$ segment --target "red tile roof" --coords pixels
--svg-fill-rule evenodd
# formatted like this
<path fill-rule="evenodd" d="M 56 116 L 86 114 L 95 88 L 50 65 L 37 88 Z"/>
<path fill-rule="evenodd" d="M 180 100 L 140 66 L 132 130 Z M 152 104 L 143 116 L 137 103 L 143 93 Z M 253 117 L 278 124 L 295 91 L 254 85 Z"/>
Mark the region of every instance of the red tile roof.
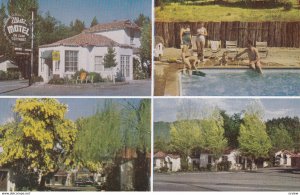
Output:
<path fill-rule="evenodd" d="M 167 156 L 172 157 L 170 158 L 176 159 L 180 158 L 180 155 L 172 154 L 167 154 Z"/>
<path fill-rule="evenodd" d="M 166 156 L 166 154 L 164 152 L 161 151 L 157 152 L 155 155 L 154 153 L 154 158 L 165 158 Z"/>
<path fill-rule="evenodd" d="M 296 154 L 292 154 L 291 157 L 294 158 L 300 158 L 300 153 Z"/>
<path fill-rule="evenodd" d="M 127 28 L 136 30 L 140 31 L 140 29 L 138 25 L 134 23 L 129 20 L 123 20 L 119 21 L 115 21 L 108 23 L 98 24 L 84 31 L 89 32 L 99 32 L 108 31 L 112 30 L 125 29 Z"/>
<path fill-rule="evenodd" d="M 93 34 L 91 33 L 82 33 L 72 37 L 61 40 L 54 43 L 49 44 L 40 46 L 40 48 L 52 47 L 61 46 L 76 46 L 74 47 L 83 46 L 91 46 L 106 47 L 110 46 L 125 47 L 131 48 L 131 46 L 127 45 L 123 45 L 116 42 L 105 36 Z"/>

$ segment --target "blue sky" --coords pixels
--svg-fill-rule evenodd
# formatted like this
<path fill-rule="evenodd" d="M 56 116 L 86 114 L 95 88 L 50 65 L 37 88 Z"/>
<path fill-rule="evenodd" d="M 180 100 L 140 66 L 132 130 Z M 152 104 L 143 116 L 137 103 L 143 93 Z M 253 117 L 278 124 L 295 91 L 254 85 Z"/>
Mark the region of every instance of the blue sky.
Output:
<path fill-rule="evenodd" d="M 66 116 L 66 117 L 70 119 L 75 120 L 80 117 L 84 117 L 92 115 L 97 111 L 97 108 L 101 109 L 103 107 L 105 99 L 95 98 L 60 98 L 59 101 L 68 105 L 69 110 Z M 2 124 L 12 120 L 13 116 L 13 114 L 12 109 L 15 103 L 16 99 L 12 98 L 0 98 L 0 109 L 1 107 L 0 116 L 0 124 Z M 130 102 L 134 104 L 138 103 L 141 99 L 114 99 L 113 101 L 120 103 L 120 105 L 124 105 L 128 102 Z"/>
<path fill-rule="evenodd" d="M 231 115 L 235 113 L 238 113 L 245 109 L 251 102 L 256 101 L 264 110 L 264 120 L 281 117 L 289 116 L 293 117 L 296 116 L 300 117 L 300 99 L 226 99 L 222 98 L 200 99 L 194 99 L 190 100 L 186 99 L 167 99 L 154 99 L 154 122 L 161 121 L 171 122 L 176 120 L 177 107 L 180 103 L 180 101 L 191 101 L 194 108 L 201 110 L 208 108 L 217 106 L 221 109 L 225 110 L 227 113 Z"/>
<path fill-rule="evenodd" d="M 77 18 L 84 21 L 88 28 L 94 16 L 96 16 L 99 23 L 114 21 L 112 20 L 128 19 L 132 20 L 138 17 L 139 14 L 142 13 L 147 16 L 151 17 L 151 13 L 152 5 L 151 0 L 39 0 L 40 11 L 43 15 L 49 10 L 50 14 L 63 23 L 68 25 Z M 6 6 L 8 0 L 0 0 L 0 2 L 4 2 Z"/>

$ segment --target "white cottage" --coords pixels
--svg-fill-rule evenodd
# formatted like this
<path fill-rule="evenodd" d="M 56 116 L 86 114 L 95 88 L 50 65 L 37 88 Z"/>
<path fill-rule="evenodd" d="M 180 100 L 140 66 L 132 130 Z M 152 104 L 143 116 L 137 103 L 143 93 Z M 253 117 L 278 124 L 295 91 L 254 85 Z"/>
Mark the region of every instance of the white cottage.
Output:
<path fill-rule="evenodd" d="M 293 153 L 287 150 L 281 150 L 275 153 L 275 165 L 280 166 L 285 166 L 290 167 L 291 165 L 291 157 L 293 154 Z"/>
<path fill-rule="evenodd" d="M 15 183 L 14 176 L 12 170 L 7 168 L 0 168 L 0 191 L 15 191 L 16 186 Z M 0 153 L 4 152 L 3 151 L 3 147 L 0 146 Z"/>
<path fill-rule="evenodd" d="M 141 32 L 139 27 L 134 23 L 128 20 L 123 21 L 114 21 L 110 23 L 100 24 L 94 26 L 82 32 L 82 33 L 66 39 L 58 41 L 54 43 L 40 46 L 39 51 L 39 71 L 38 69 L 39 76 L 43 76 L 44 82 L 48 82 L 54 76 L 62 78 L 69 77 L 81 69 L 83 69 L 89 72 L 97 72 L 104 78 L 112 78 L 112 76 L 118 74 L 126 80 L 133 80 L 133 57 L 136 53 L 135 52 L 140 45 L 140 40 Z M 104 57 L 107 52 L 108 47 L 113 47 L 116 53 L 117 66 L 113 68 L 108 68 L 104 67 L 103 60 Z"/>
<path fill-rule="evenodd" d="M 181 160 L 179 155 L 169 154 L 165 154 L 164 152 L 158 151 L 154 156 L 154 170 L 158 170 L 164 167 L 166 167 L 169 171 L 174 172 L 176 172 L 180 170 L 181 168 Z"/>

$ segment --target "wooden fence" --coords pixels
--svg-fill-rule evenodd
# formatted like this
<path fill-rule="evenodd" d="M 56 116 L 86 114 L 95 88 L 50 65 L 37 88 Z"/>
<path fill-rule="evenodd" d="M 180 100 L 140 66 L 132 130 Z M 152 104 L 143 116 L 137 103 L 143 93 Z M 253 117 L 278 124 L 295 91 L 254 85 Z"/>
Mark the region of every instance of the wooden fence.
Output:
<path fill-rule="evenodd" d="M 250 39 L 254 41 L 267 41 L 269 47 L 291 47 L 300 48 L 300 21 L 294 22 L 236 22 L 204 22 L 204 26 L 205 26 L 208 32 L 207 40 L 221 40 L 222 44 L 222 47 L 225 47 L 225 41 L 238 41 L 238 47 L 246 47 L 247 40 Z M 164 40 L 166 47 L 180 47 L 180 29 L 184 24 L 188 24 L 190 26 L 192 34 L 195 34 L 197 29 L 200 25 L 201 22 L 155 22 L 155 36 L 161 36 Z"/>

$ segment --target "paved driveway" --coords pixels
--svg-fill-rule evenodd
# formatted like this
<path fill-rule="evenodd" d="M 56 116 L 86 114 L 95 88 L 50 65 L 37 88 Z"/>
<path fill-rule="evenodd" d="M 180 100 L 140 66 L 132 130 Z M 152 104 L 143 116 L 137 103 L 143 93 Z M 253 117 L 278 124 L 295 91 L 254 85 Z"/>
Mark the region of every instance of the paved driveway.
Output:
<path fill-rule="evenodd" d="M 15 85 L 11 85 L 7 84 L 0 88 L 2 92 L 1 95 L 10 96 L 151 96 L 151 80 L 140 80 L 138 81 L 132 81 L 128 83 L 119 83 L 115 84 L 109 83 L 103 83 L 95 85 L 87 84 L 73 85 L 67 86 L 69 85 L 51 85 L 47 84 L 41 85 L 34 85 L 29 87 L 23 88 L 19 88 Z M 12 90 L 12 88 L 16 89 L 18 90 Z"/>
<path fill-rule="evenodd" d="M 290 191 L 300 191 L 300 170 L 295 170 L 287 168 L 266 168 L 253 172 L 209 172 L 187 173 L 159 174 L 154 174 L 154 183 L 153 185 L 154 191 Z"/>
<path fill-rule="evenodd" d="M 3 95 L 2 93 L 9 92 L 11 92 L 23 89 L 28 87 L 28 80 L 14 80 L 12 81 L 1 81 L 0 84 L 0 94 Z"/>

